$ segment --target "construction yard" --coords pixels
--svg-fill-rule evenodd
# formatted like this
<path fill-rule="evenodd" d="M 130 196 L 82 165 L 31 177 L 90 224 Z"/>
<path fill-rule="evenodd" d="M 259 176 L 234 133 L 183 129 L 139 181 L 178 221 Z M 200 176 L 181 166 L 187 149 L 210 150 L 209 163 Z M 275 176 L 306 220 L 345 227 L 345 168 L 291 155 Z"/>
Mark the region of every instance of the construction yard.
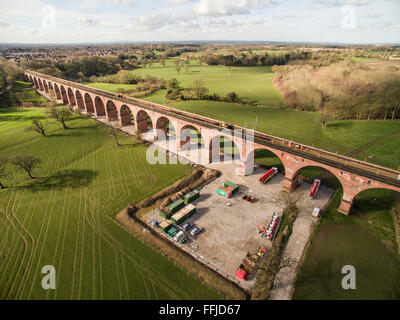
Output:
<path fill-rule="evenodd" d="M 193 227 L 187 232 L 189 239 L 185 244 L 176 243 L 200 261 L 212 268 L 225 277 L 233 281 L 246 290 L 250 290 L 255 282 L 257 269 L 248 275 L 245 281 L 235 276 L 238 269 L 247 253 L 256 254 L 261 246 L 266 247 L 266 257 L 273 242 L 263 237 L 258 230 L 258 225 L 268 226 L 274 213 L 281 217 L 283 205 L 280 199 L 284 177 L 280 172 L 264 185 L 258 181 L 260 177 L 267 170 L 260 167 L 256 167 L 253 174 L 248 176 L 236 176 L 235 171 L 238 164 L 215 163 L 206 166 L 221 172 L 221 176 L 209 183 L 200 190 L 200 197 L 191 203 L 196 207 L 196 213 L 180 225 L 190 222 L 204 230 L 196 236 L 189 235 Z M 299 204 L 301 212 L 292 236 L 296 240 L 290 242 L 291 248 L 289 254 L 299 260 L 303 252 L 313 226 L 317 219 L 311 215 L 314 207 L 324 208 L 333 194 L 333 190 L 321 186 L 316 199 L 309 199 L 308 195 L 311 185 L 301 182 L 295 192 L 300 199 Z M 217 193 L 217 188 L 221 187 L 227 180 L 239 185 L 239 191 L 233 194 L 231 198 L 224 197 Z M 155 220 L 161 223 L 164 219 L 160 216 L 158 210 L 153 210 L 142 218 L 151 226 Z M 251 203 L 242 199 L 245 194 L 254 196 L 255 201 Z M 294 273 L 289 275 L 290 279 L 286 279 L 290 286 L 294 279 Z M 173 238 L 160 231 L 160 233 L 174 242 Z"/>

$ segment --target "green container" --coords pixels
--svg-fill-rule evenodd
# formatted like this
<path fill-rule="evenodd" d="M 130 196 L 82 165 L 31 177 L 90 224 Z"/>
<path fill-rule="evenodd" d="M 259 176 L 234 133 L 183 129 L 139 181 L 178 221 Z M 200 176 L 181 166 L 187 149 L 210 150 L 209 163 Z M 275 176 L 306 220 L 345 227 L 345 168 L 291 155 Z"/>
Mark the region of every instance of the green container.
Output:
<path fill-rule="evenodd" d="M 169 219 L 170 218 L 172 214 L 170 210 L 168 208 L 164 208 L 160 210 L 159 213 L 160 216 L 166 219 Z"/>
<path fill-rule="evenodd" d="M 168 235 L 171 235 L 169 236 L 174 237 L 178 231 L 175 227 L 174 228 L 173 226 L 169 228 L 168 231 Z"/>
<path fill-rule="evenodd" d="M 185 203 L 189 203 L 195 200 L 200 197 L 200 194 L 198 190 L 193 190 L 193 191 L 185 195 L 184 198 Z"/>
<path fill-rule="evenodd" d="M 164 232 L 167 232 L 172 225 L 172 222 L 170 220 L 166 220 L 162 222 L 159 225 L 160 230 Z"/>
<path fill-rule="evenodd" d="M 217 193 L 222 196 L 226 197 L 227 195 L 225 191 L 219 188 L 217 188 Z"/>
<path fill-rule="evenodd" d="M 167 208 L 173 213 L 177 212 L 178 210 L 182 208 L 185 204 L 183 200 L 181 199 L 178 200 L 169 205 Z"/>
<path fill-rule="evenodd" d="M 232 193 L 232 194 L 238 191 L 239 190 L 239 186 L 231 182 L 227 181 L 224 183 L 224 187 L 228 187 L 229 186 L 233 188 Z"/>

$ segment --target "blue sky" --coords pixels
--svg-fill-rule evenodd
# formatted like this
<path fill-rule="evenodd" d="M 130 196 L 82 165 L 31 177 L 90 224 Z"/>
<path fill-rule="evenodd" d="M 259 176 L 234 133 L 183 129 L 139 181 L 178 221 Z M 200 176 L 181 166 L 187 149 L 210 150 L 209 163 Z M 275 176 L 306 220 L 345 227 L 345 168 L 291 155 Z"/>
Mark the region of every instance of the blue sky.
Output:
<path fill-rule="evenodd" d="M 82 0 L 60 1 L 30 0 L 0 0 L 0 42 L 46 43 L 108 42 L 115 41 L 131 42 L 140 41 L 217 40 L 303 41 L 316 42 L 361 43 L 383 43 L 392 42 L 400 43 L 400 0 L 211 0 L 158 0 L 152 1 L 130 0 Z"/>

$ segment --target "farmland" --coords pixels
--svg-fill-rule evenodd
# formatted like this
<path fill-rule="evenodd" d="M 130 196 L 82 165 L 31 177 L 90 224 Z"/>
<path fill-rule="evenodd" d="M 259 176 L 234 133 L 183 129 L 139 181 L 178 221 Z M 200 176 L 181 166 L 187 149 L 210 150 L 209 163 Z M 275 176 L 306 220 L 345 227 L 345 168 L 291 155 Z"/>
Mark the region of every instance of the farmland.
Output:
<path fill-rule="evenodd" d="M 390 210 L 396 196 L 394 192 L 383 190 L 371 190 L 361 193 L 355 200 L 355 210 L 351 216 L 345 217 L 336 214 L 335 209 L 339 203 L 341 192 L 337 192 L 321 223 L 313 237 L 299 270 L 292 299 L 389 299 L 398 300 L 400 296 L 400 260 L 398 255 L 393 227 L 394 223 Z M 344 265 L 353 265 L 356 270 L 356 290 L 343 290 L 340 284 L 343 276 L 341 270 Z"/>
<path fill-rule="evenodd" d="M 115 221 L 115 214 L 129 203 L 133 203 L 153 194 L 182 177 L 190 171 L 189 167 L 178 164 L 165 166 L 148 164 L 145 157 L 147 148 L 143 145 L 132 144 L 132 140 L 124 137 L 120 138 L 122 146 L 118 148 L 97 122 L 78 115 L 68 122 L 70 129 L 64 131 L 56 124 L 48 124 L 48 138 L 23 131 L 32 119 L 43 119 L 43 109 L 27 108 L 2 108 L 0 112 L 0 154 L 10 156 L 20 153 L 29 153 L 39 157 L 43 160 L 39 168 L 34 171 L 35 180 L 29 181 L 23 173 L 10 168 L 11 176 L 2 182 L 9 188 L 0 191 L 0 230 L 1 240 L 0 293 L 1 299 L 217 299 L 219 295 L 179 269 L 166 259 L 122 229 Z M 44 291 L 41 287 L 41 270 L 44 265 L 54 265 L 57 273 L 57 290 Z"/>

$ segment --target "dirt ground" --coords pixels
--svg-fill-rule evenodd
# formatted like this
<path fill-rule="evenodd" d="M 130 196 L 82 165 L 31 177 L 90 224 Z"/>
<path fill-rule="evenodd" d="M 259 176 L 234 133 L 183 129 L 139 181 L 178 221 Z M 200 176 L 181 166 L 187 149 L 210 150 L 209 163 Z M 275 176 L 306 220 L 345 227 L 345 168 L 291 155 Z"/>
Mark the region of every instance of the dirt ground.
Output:
<path fill-rule="evenodd" d="M 252 254 L 256 253 L 261 245 L 265 246 L 268 250 L 271 246 L 271 241 L 261 237 L 257 229 L 257 224 L 268 225 L 274 212 L 282 216 L 282 204 L 279 200 L 284 178 L 283 174 L 278 174 L 265 185 L 258 182 L 259 177 L 267 170 L 257 167 L 252 175 L 244 177 L 235 175 L 236 164 L 216 164 L 208 165 L 208 167 L 221 171 L 222 175 L 217 179 L 213 181 L 200 190 L 201 197 L 192 203 L 198 208 L 196 213 L 188 220 L 205 229 L 197 237 L 193 238 L 190 244 L 181 246 L 201 261 L 214 269 L 218 272 L 247 290 L 251 289 L 255 281 L 254 272 L 245 281 L 240 280 L 234 276 L 237 270 L 248 251 Z M 293 233 L 294 251 L 297 257 L 301 256 L 316 219 L 310 215 L 315 206 L 324 208 L 333 192 L 322 185 L 316 199 L 310 200 L 307 195 L 311 185 L 302 182 L 295 192 L 301 199 L 300 204 L 302 215 L 306 218 L 299 222 Z M 230 181 L 240 186 L 239 190 L 231 199 L 227 199 L 217 194 L 216 188 L 223 185 L 224 181 Z M 162 221 L 158 213 L 152 211 L 143 218 L 149 224 L 155 219 Z M 246 193 L 255 196 L 256 202 L 251 204 L 240 198 Z M 299 237 L 302 241 L 297 241 L 295 237 Z"/>

